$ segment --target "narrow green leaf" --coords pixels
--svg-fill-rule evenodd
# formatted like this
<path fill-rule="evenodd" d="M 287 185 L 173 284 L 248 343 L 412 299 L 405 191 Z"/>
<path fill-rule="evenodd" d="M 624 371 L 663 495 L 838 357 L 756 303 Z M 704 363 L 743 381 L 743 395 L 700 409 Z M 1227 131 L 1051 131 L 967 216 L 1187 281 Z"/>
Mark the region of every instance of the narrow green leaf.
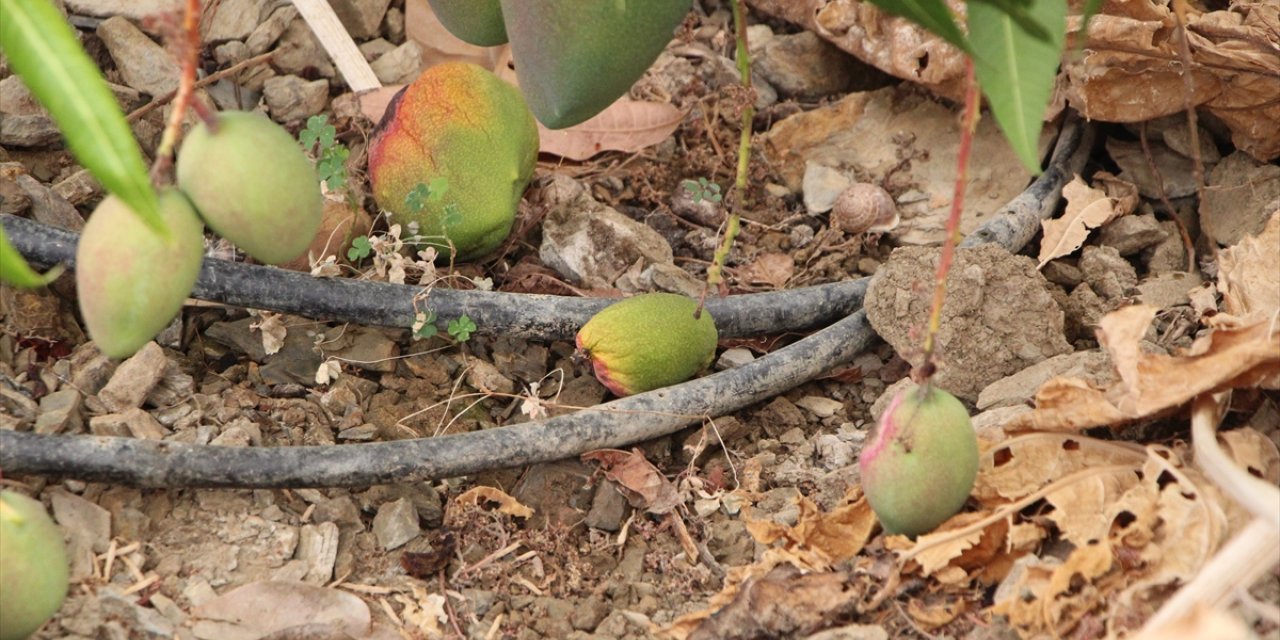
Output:
<path fill-rule="evenodd" d="M 1038 40 L 1049 41 L 1052 37 L 1050 33 L 1032 17 L 1029 10 L 1032 6 L 1031 0 L 970 0 L 970 4 L 979 3 L 990 5 L 998 9 L 1009 16 L 1028 34 Z"/>
<path fill-rule="evenodd" d="M 149 180 L 146 164 L 121 110 L 98 69 L 81 47 L 71 27 L 49 0 L 0 0 L 0 48 L 32 93 L 48 111 L 62 132 L 73 155 L 107 190 L 121 198 L 157 233 L 167 232 L 158 211 L 158 198 Z"/>
<path fill-rule="evenodd" d="M 956 22 L 952 13 L 943 0 L 868 0 L 873 4 L 890 13 L 911 20 L 965 52 L 971 53 L 972 49 Z"/>
<path fill-rule="evenodd" d="M 32 269 L 13 246 L 9 242 L 2 226 L 0 226 L 0 281 L 13 286 L 25 288 L 35 288 L 46 284 L 59 276 L 64 271 L 64 266 L 58 266 L 42 275 Z"/>
<path fill-rule="evenodd" d="M 1022 28 L 1019 22 L 998 8 L 986 3 L 970 3 L 967 8 L 970 40 L 973 45 L 976 78 L 988 99 L 997 122 L 1024 165 L 1035 174 L 1041 172 L 1037 144 L 1046 107 L 1052 94 L 1065 36 L 1066 20 L 1066 2 L 1054 1 L 1035 2 L 1028 10 L 1028 16 L 1052 36 L 1048 41 L 1039 40 Z"/>

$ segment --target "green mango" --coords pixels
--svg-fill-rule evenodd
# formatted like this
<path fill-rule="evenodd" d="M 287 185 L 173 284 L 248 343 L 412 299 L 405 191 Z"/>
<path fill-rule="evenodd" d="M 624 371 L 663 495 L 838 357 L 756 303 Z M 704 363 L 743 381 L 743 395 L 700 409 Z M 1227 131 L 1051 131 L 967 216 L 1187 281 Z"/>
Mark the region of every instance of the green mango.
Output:
<path fill-rule="evenodd" d="M 887 533 L 914 536 L 929 532 L 955 514 L 962 508 L 973 488 L 979 464 L 978 444 L 967 409 L 953 395 L 932 385 L 908 388 L 895 396 L 881 417 L 871 439 L 860 454 L 859 465 L 864 493 Z"/>
<path fill-rule="evenodd" d="M 159 195 L 159 212 L 167 230 L 167 239 L 153 231 L 121 200 L 113 195 L 103 200 L 89 217 L 78 243 L 75 270 L 79 304 L 89 336 L 108 357 L 121 358 L 131 355 L 164 329 L 179 312 L 196 282 L 203 256 L 203 224 L 186 197 L 178 190 L 166 190 Z"/>
<path fill-rule="evenodd" d="M 284 128 L 259 113 L 239 111 L 217 113 L 215 132 L 202 122 L 189 132 L 176 160 L 177 185 L 189 198 L 211 229 L 260 262 L 275 265 L 293 260 L 307 249 L 318 230 L 322 217 L 323 201 L 315 168 L 298 143 Z"/>
<path fill-rule="evenodd" d="M 391 223 L 414 223 L 425 242 L 438 248 L 443 258 L 456 249 L 458 260 L 477 258 L 497 248 L 510 232 L 518 205 L 536 164 L 539 142 L 537 124 L 517 89 L 481 67 L 467 63 L 445 63 L 431 67 L 394 97 L 375 131 L 368 149 L 370 182 L 377 205 L 391 214 Z"/>
<path fill-rule="evenodd" d="M 699 317 L 693 317 L 699 302 L 686 296 L 668 293 L 647 293 L 617 302 L 598 312 L 580 329 L 576 337 L 577 359 L 589 361 L 596 378 L 615 395 L 621 397 L 683 382 L 711 363 L 714 357 L 719 334 L 710 313 L 704 309 Z"/>
<path fill-rule="evenodd" d="M 560 129 L 580 123 L 599 113 L 628 91 L 651 65 L 671 39 L 691 6 L 691 0 L 644 0 L 640 2 L 620 0 L 502 0 L 502 11 L 522 91 L 536 118 L 550 129 Z"/>
<path fill-rule="evenodd" d="M 11 491 L 0 491 L 0 588 L 3 592 L 0 602 L 0 640 L 22 640 L 32 634 L 58 611 L 64 601 L 69 585 L 69 564 L 61 531 L 53 522 L 39 501 Z"/>
<path fill-rule="evenodd" d="M 508 41 L 499 0 L 429 0 L 430 5 L 439 21 L 455 36 L 468 43 L 479 46 L 494 46 L 503 44 Z"/>

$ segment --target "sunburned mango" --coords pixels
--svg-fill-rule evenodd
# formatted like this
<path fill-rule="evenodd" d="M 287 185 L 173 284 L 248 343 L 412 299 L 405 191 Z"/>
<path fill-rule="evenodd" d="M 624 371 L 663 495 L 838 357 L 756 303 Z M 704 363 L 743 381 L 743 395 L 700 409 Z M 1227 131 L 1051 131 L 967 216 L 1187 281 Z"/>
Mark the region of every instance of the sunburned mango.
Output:
<path fill-rule="evenodd" d="M 316 169 L 298 144 L 286 130 L 260 113 L 229 111 L 216 114 L 216 132 L 202 122 L 189 132 L 177 157 L 176 170 L 178 187 L 185 192 L 210 228 L 254 258 L 266 264 L 280 264 L 296 258 L 307 249 L 319 228 L 322 212 L 322 199 Z"/>
<path fill-rule="evenodd" d="M 63 603 L 69 584 L 69 566 L 62 533 L 39 502 L 21 494 L 10 491 L 0 491 L 0 584 L 5 594 L 0 599 L 0 640 L 21 640 L 33 633 L 56 613 Z"/>
<path fill-rule="evenodd" d="M 860 454 L 859 463 L 864 493 L 887 533 L 914 536 L 931 531 L 962 508 L 974 485 L 979 461 L 977 441 L 967 410 L 954 396 L 932 385 L 908 388 L 895 396 L 881 417 L 872 438 Z"/>
<path fill-rule="evenodd" d="M 476 258 L 497 248 L 510 232 L 516 209 L 535 167 L 539 143 L 536 124 L 517 89 L 483 68 L 469 63 L 446 63 L 431 67 L 393 98 L 375 132 L 369 147 L 369 175 L 374 197 L 381 208 L 391 214 L 392 223 L 416 223 L 418 233 L 447 257 L 455 249 L 457 259 Z"/>
<path fill-rule="evenodd" d="M 501 0 L 502 10 L 522 91 L 537 119 L 551 129 L 565 128 L 582 122 L 599 113 L 627 92 L 652 64 L 669 42 L 691 6 L 691 0 L 648 0 L 627 2 L 592 0 Z"/>
<path fill-rule="evenodd" d="M 78 243 L 75 270 L 79 304 L 89 335 L 103 353 L 114 358 L 127 357 L 151 340 L 177 315 L 197 279 L 203 255 L 203 225 L 188 200 L 179 191 L 171 190 L 160 193 L 159 212 L 167 228 L 167 237 L 163 237 L 145 225 L 124 202 L 114 196 L 105 198 L 89 217 Z"/>
<path fill-rule="evenodd" d="M 430 5 L 436 16 L 451 34 L 468 43 L 480 46 L 493 46 L 507 43 L 507 37 L 499 0 L 429 0 Z"/>
<path fill-rule="evenodd" d="M 718 336 L 714 321 L 705 308 L 696 319 L 697 301 L 681 295 L 666 293 L 650 293 L 633 297 L 610 305 L 591 318 L 579 331 L 576 337 L 579 358 L 590 362 L 596 378 L 615 395 L 621 397 L 683 382 L 710 364 L 714 357 Z"/>

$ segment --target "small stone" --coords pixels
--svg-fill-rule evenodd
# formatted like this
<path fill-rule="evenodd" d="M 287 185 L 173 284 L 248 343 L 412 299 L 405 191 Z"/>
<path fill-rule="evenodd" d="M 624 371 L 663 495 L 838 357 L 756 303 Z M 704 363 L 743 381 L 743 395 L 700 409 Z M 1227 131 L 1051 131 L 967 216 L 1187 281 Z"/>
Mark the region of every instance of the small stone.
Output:
<path fill-rule="evenodd" d="M 135 407 L 121 412 L 91 417 L 90 422 L 90 430 L 96 434 L 128 436 L 141 439 L 162 439 L 169 435 L 169 431 L 147 412 Z"/>
<path fill-rule="evenodd" d="M 321 79 L 309 82 L 297 76 L 287 75 L 274 77 L 266 80 L 263 86 L 264 97 L 273 119 L 281 123 L 298 121 L 320 113 L 328 103 L 329 84 L 327 80 Z"/>
<path fill-rule="evenodd" d="M 97 28 L 97 34 L 103 42 L 128 86 L 155 97 L 163 96 L 178 89 L 180 74 L 180 67 L 176 60 L 163 48 L 123 17 L 113 16 L 103 21 Z"/>
<path fill-rule="evenodd" d="M 417 77 L 422 67 L 422 50 L 416 41 L 410 40 L 380 56 L 370 65 L 378 79 L 385 84 L 407 84 Z"/>
<path fill-rule="evenodd" d="M 93 574 L 94 554 L 106 552 L 111 536 L 110 513 L 105 509 L 82 497 L 58 489 L 50 492 L 50 498 L 54 518 L 61 527 L 67 538 L 68 546 L 67 550 L 72 567 L 72 579 L 83 578 Z"/>
<path fill-rule="evenodd" d="M 1083 282 L 1084 276 L 1080 269 L 1074 264 L 1064 259 L 1056 259 L 1048 261 L 1041 270 L 1042 275 L 1049 281 L 1067 288 L 1072 288 Z"/>
<path fill-rule="evenodd" d="M 240 425 L 229 425 L 216 437 L 209 443 L 215 446 L 246 447 L 251 445 L 253 439 L 251 432 Z"/>
<path fill-rule="evenodd" d="M 195 391 L 193 376 L 184 372 L 176 362 L 168 362 L 160 381 L 151 390 L 145 398 L 145 404 L 154 407 L 169 407 L 180 403 L 191 396 Z"/>
<path fill-rule="evenodd" d="M 117 412 L 141 406 L 146 397 L 161 379 L 167 364 L 167 360 L 160 346 L 154 342 L 148 342 L 139 351 L 119 365 L 110 379 L 97 395 L 107 408 Z"/>
<path fill-rule="evenodd" d="M 367 61 L 371 62 L 377 59 L 395 49 L 395 45 L 383 38 L 377 38 L 360 44 L 358 48 Z"/>
<path fill-rule="evenodd" d="M 126 18 L 136 23 L 143 23 L 147 18 L 175 10 L 173 0 L 63 0 L 67 12 L 76 15 L 104 18 L 119 16 Z"/>
<path fill-rule="evenodd" d="M 809 160 L 805 166 L 802 185 L 804 203 L 809 213 L 816 215 L 830 211 L 843 191 L 852 183 L 852 179 L 845 174 L 835 169 Z"/>
<path fill-rule="evenodd" d="M 1259 162 L 1243 151 L 1237 151 L 1222 160 L 1208 175 L 1203 199 L 1199 207 L 1199 219 L 1205 234 L 1222 246 L 1234 245 L 1247 236 L 1260 234 L 1275 208 L 1274 202 L 1280 198 L 1280 165 Z"/>
<path fill-rule="evenodd" d="M 807 440 L 803 429 L 799 427 L 795 427 L 783 433 L 778 437 L 778 441 L 783 444 L 793 446 L 802 444 Z"/>
<path fill-rule="evenodd" d="M 17 163 L 4 163 L 0 168 L 0 214 L 16 215 L 26 211 L 31 205 L 31 199 L 18 185 L 16 179 L 21 174 L 22 166 Z"/>
<path fill-rule="evenodd" d="M 888 634 L 883 626 L 874 624 L 855 624 L 830 628 L 809 636 L 804 640 L 888 640 Z"/>
<path fill-rule="evenodd" d="M 1096 350 L 1087 350 L 1057 356 L 1045 360 L 992 383 L 982 390 L 976 402 L 977 409 L 984 410 L 1015 405 L 1029 406 L 1039 388 L 1050 379 L 1057 377 L 1070 377 L 1082 379 L 1099 388 L 1105 388 L 1114 382 L 1113 366 L 1106 352 Z"/>
<path fill-rule="evenodd" d="M 614 483 L 609 481 L 598 483 L 592 503 L 584 522 L 590 528 L 611 532 L 619 531 L 622 523 L 626 516 L 629 506 L 625 497 Z"/>
<path fill-rule="evenodd" d="M 385 330 L 369 327 L 340 327 L 328 333 L 331 338 L 338 337 L 326 343 L 326 354 L 355 364 L 364 370 L 383 373 L 394 372 L 400 351 L 398 342 L 387 334 Z"/>
<path fill-rule="evenodd" d="M 1173 220 L 1160 221 L 1160 226 L 1165 232 L 1165 239 L 1144 252 L 1143 259 L 1149 272 L 1155 274 L 1176 271 L 1183 271 L 1187 266 L 1185 246 L 1177 224 Z"/>
<path fill-rule="evenodd" d="M 56 192 L 28 175 L 18 175 L 15 183 L 29 199 L 32 218 L 41 223 L 77 232 L 83 229 L 85 220 L 73 205 Z"/>
<path fill-rule="evenodd" d="M 815 100 L 829 95 L 846 91 L 853 86 L 859 64 L 854 58 L 809 30 L 797 34 L 777 35 L 764 41 L 753 54 L 753 63 L 763 78 L 776 88 L 780 95 L 805 100 Z"/>
<path fill-rule="evenodd" d="M 1123 298 L 1136 286 L 1138 281 L 1136 270 L 1114 247 L 1085 246 L 1079 264 L 1085 280 L 1096 293 L 1105 299 L 1112 300 Z"/>
<path fill-rule="evenodd" d="M 1066 322 L 1067 334 L 1077 338 L 1085 338 L 1092 339 L 1099 321 L 1109 310 L 1108 304 L 1096 294 L 1088 283 L 1083 283 L 1072 290 L 1068 300 L 1068 304 L 1063 307 Z"/>
<path fill-rule="evenodd" d="M 832 416 L 843 409 L 844 405 L 840 402 L 827 397 L 817 396 L 804 396 L 794 404 L 809 411 L 819 418 L 827 418 Z"/>
<path fill-rule="evenodd" d="M 245 41 L 248 55 L 254 56 L 266 53 L 277 42 L 293 20 L 298 17 L 297 9 L 291 4 L 275 8 L 265 21 L 257 25 Z"/>
<path fill-rule="evenodd" d="M 411 501 L 406 498 L 402 498 L 393 502 L 383 504 L 378 510 L 373 522 L 373 532 L 379 543 L 384 550 L 388 551 L 398 548 L 418 536 L 420 530 L 417 513 Z"/>
<path fill-rule="evenodd" d="M 390 0 L 330 0 L 331 5 L 349 34 L 356 39 L 366 39 L 376 36 L 390 4 Z"/>
<path fill-rule="evenodd" d="M 756 359 L 755 355 L 748 349 L 740 347 L 735 347 L 726 350 L 721 354 L 715 365 L 715 369 L 721 371 L 738 367 L 751 363 Z"/>
<path fill-rule="evenodd" d="M 370 441 L 376 438 L 377 432 L 377 426 L 369 422 L 359 425 L 338 431 L 337 437 L 339 440 L 354 441 Z"/>
<path fill-rule="evenodd" d="M 81 412 L 82 396 L 75 388 L 64 388 L 46 395 L 40 399 L 39 412 L 34 428 L 34 432 L 42 434 L 54 434 L 66 432 L 76 433 L 83 428 L 83 417 Z"/>
<path fill-rule="evenodd" d="M 1121 256 L 1129 256 L 1137 253 L 1166 239 L 1167 234 L 1152 214 L 1123 216 L 1103 226 L 1099 233 L 1099 244 L 1115 248 Z"/>
<path fill-rule="evenodd" d="M 205 43 L 215 43 L 231 40 L 243 40 L 251 34 L 261 21 L 262 14 L 266 8 L 267 0 L 222 0 L 207 21 L 203 21 L 202 37 Z"/>
<path fill-rule="evenodd" d="M 515 382 L 504 375 L 492 364 L 482 359 L 474 359 L 469 365 L 466 376 L 466 383 L 478 391 L 487 392 L 495 392 L 501 394 L 512 394 L 515 389 Z"/>
<path fill-rule="evenodd" d="M 817 436 L 814 440 L 815 450 L 820 466 L 828 471 L 849 466 L 856 462 L 856 453 L 853 444 L 845 441 L 835 434 L 825 433 Z"/>
<path fill-rule="evenodd" d="M 283 75 L 305 75 L 332 78 L 336 73 L 327 53 L 303 18 L 299 17 L 289 23 L 280 37 L 275 49 L 277 53 L 272 56 L 271 65 Z"/>
<path fill-rule="evenodd" d="M 682 184 L 671 195 L 671 212 L 684 219 L 706 227 L 716 228 L 724 221 L 726 214 L 722 205 L 722 195 L 716 192 L 707 193 L 707 189 L 688 187 Z"/>

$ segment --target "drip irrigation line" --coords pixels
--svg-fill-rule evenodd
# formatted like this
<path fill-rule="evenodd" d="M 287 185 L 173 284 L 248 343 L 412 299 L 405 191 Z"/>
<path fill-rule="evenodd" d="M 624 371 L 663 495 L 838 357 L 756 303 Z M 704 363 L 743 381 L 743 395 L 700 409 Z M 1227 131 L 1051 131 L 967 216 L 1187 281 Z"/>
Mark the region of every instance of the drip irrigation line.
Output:
<path fill-rule="evenodd" d="M 742 366 L 676 385 L 621 399 L 548 420 L 428 438 L 335 446 L 229 447 L 129 438 L 94 436 L 55 436 L 0 430 L 0 469 L 11 474 L 40 474 L 142 487 L 249 487 L 254 488 L 357 487 L 396 482 L 432 480 L 561 459 L 594 449 L 622 446 L 663 436 L 706 418 L 731 413 L 810 380 L 836 366 L 850 361 L 875 337 L 861 309 L 803 339 Z M 1009 244 L 1035 234 L 1015 227 L 1049 217 L 1056 207 L 1062 185 L 1083 166 L 1091 146 L 1092 130 L 1074 118 L 1065 125 L 1051 160 L 1052 166 L 1024 193 L 999 212 L 979 233 L 1013 252 L 1022 247 Z"/>

